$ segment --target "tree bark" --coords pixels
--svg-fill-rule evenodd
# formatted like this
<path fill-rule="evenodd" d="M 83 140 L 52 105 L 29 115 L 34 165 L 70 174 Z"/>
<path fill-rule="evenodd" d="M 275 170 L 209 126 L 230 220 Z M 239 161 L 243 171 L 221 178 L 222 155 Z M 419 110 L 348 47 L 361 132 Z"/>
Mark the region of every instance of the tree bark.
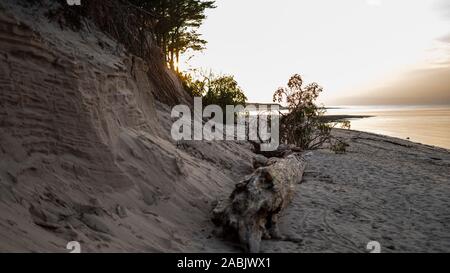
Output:
<path fill-rule="evenodd" d="M 292 154 L 282 159 L 277 159 L 273 158 L 267 161 L 268 166 L 258 168 L 254 173 L 245 180 L 237 184 L 230 197 L 217 205 L 213 212 L 213 220 L 216 225 L 222 227 L 225 234 L 230 235 L 231 234 L 236 235 L 247 252 L 258 253 L 260 249 L 260 243 L 262 238 L 281 238 L 278 229 L 278 219 L 280 214 L 292 200 L 296 184 L 301 182 L 306 165 L 306 162 L 300 154 Z"/>

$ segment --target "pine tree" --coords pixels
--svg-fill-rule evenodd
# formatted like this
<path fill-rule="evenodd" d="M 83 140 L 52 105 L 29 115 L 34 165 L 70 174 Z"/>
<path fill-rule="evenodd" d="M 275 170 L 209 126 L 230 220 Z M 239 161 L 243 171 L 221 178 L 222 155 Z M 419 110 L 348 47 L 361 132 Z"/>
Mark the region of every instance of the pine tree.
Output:
<path fill-rule="evenodd" d="M 200 34 L 198 33 L 198 29 L 206 18 L 206 10 L 214 8 L 215 1 L 205 0 L 132 0 L 131 3 L 155 15 L 157 19 L 157 23 L 154 27 L 154 33 L 155 39 L 164 54 L 166 61 L 172 69 L 176 70 L 175 64 L 179 62 L 180 55 L 189 50 L 198 51 L 204 49 L 206 41 L 200 38 Z"/>

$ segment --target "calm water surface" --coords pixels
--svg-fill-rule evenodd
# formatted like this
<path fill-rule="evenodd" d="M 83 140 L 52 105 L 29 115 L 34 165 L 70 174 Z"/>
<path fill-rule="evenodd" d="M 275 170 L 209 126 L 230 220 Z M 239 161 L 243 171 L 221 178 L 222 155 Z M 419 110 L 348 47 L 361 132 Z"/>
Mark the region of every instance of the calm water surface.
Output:
<path fill-rule="evenodd" d="M 450 106 L 411 106 L 407 107 L 401 106 L 346 106 L 327 110 L 328 114 L 333 115 L 369 115 L 374 117 L 368 118 L 351 120 L 352 129 L 391 136 L 405 139 L 408 138 L 412 141 L 441 147 L 450 149 Z"/>

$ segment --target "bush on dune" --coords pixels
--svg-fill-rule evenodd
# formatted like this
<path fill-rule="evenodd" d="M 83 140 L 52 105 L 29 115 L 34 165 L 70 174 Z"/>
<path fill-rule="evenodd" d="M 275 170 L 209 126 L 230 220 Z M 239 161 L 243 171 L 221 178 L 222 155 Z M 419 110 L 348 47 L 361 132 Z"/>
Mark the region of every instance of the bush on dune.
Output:
<path fill-rule="evenodd" d="M 217 105 L 224 109 L 225 109 L 227 105 L 241 105 L 246 106 L 247 98 L 238 83 L 232 75 L 217 75 L 213 73 L 209 73 L 208 75 L 202 75 L 196 79 L 190 74 L 179 73 L 179 77 L 186 91 L 193 97 L 203 97 L 203 106 L 213 105 Z"/>
<path fill-rule="evenodd" d="M 297 74 L 291 77 L 286 87 L 281 87 L 274 93 L 273 102 L 283 103 L 287 105 L 289 112 L 286 114 L 281 113 L 280 128 L 280 137 L 281 141 L 287 144 L 292 144 L 304 150 L 311 150 L 321 148 L 327 143 L 331 149 L 337 153 L 344 153 L 348 145 L 342 140 L 331 135 L 332 129 L 339 123 L 334 123 L 324 122 L 323 118 L 326 112 L 323 107 L 316 104 L 316 100 L 324 89 L 316 83 L 312 83 L 304 86 L 302 77 Z M 349 122 L 338 122 L 340 123 L 349 128 Z"/>

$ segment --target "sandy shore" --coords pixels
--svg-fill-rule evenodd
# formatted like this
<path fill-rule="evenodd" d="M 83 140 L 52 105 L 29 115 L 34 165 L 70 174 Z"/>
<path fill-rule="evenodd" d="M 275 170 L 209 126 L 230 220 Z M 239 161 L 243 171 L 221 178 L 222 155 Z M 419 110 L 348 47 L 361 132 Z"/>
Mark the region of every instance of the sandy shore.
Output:
<path fill-rule="evenodd" d="M 381 245 L 381 252 L 450 252 L 450 155 L 449 150 L 417 144 L 404 140 L 371 134 L 352 131 L 337 131 L 348 140 L 350 144 L 348 154 L 337 155 L 327 150 L 314 151 L 308 158 L 308 165 L 303 182 L 297 188 L 295 199 L 282 218 L 281 230 L 287 239 L 283 241 L 264 241 L 263 250 L 267 252 L 365 252 L 368 241 L 378 241 Z"/>

